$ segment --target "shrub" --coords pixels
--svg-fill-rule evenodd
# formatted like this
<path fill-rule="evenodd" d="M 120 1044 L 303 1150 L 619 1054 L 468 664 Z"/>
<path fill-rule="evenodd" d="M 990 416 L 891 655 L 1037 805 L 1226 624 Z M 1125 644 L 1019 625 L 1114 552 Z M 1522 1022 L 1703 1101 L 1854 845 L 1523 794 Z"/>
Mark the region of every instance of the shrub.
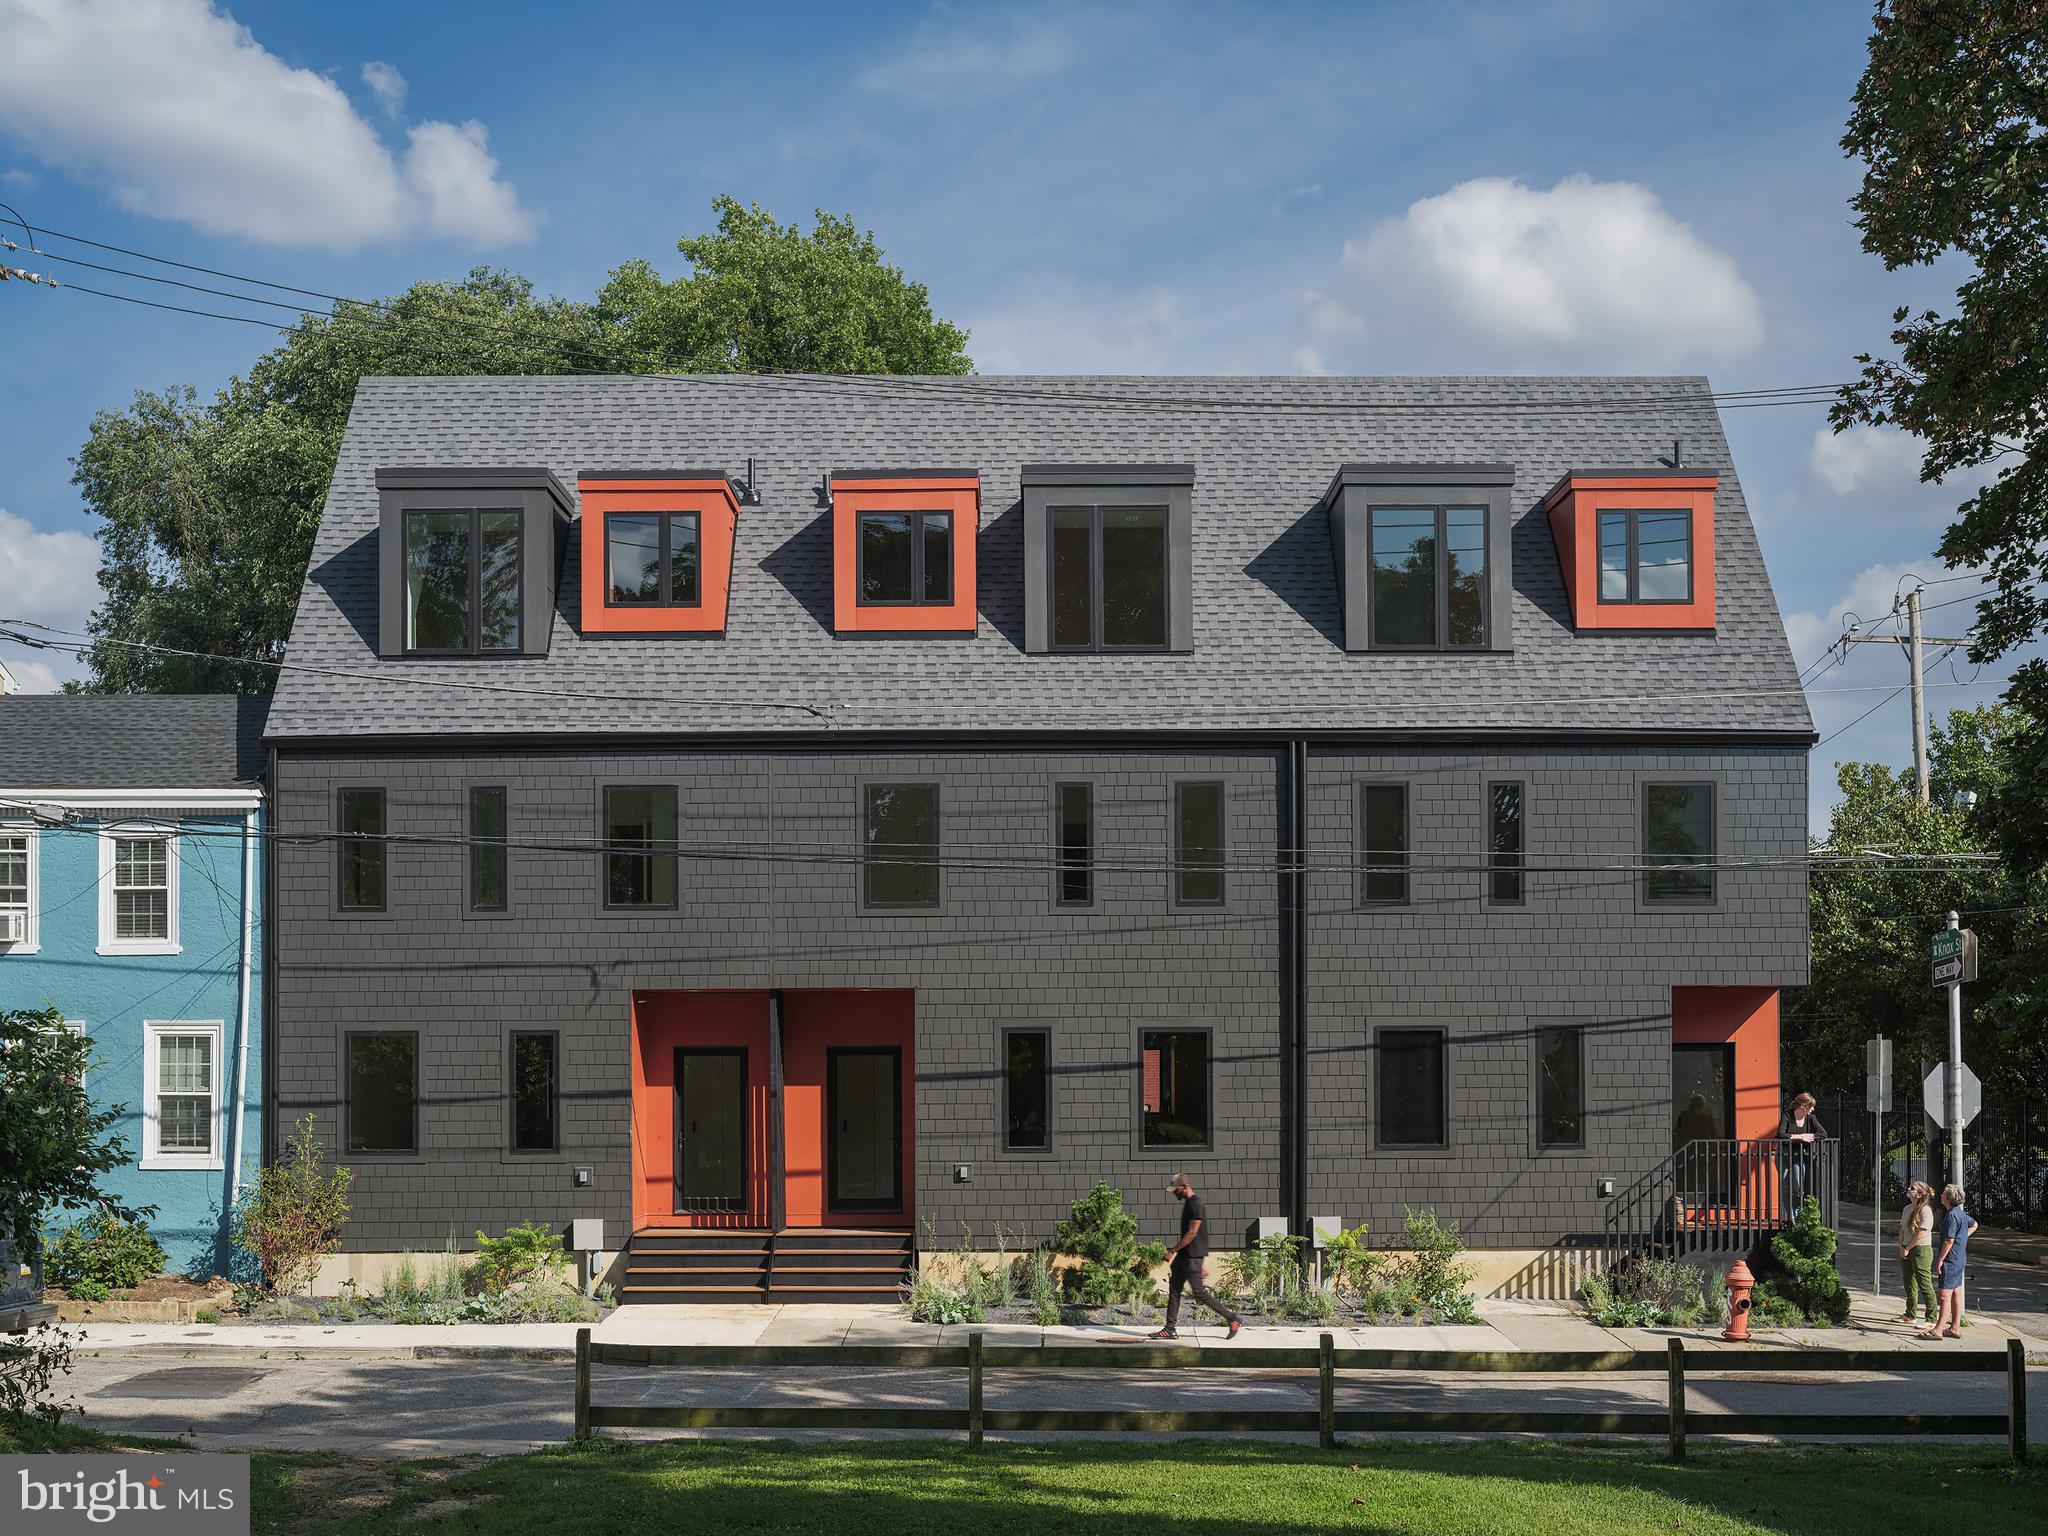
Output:
<path fill-rule="evenodd" d="M 1045 1248 L 1037 1247 L 1022 1260 L 1024 1295 L 1031 1309 L 1034 1322 L 1040 1326 L 1052 1326 L 1059 1323 L 1062 1315 L 1058 1289 L 1051 1267 L 1051 1256 Z"/>
<path fill-rule="evenodd" d="M 131 1288 L 161 1271 L 167 1259 L 163 1249 L 142 1223 L 125 1221 L 103 1209 L 93 1213 L 57 1236 L 48 1246 L 44 1270 L 49 1280 L 77 1296 L 80 1284 L 96 1285 L 101 1294 L 79 1299 L 104 1300 L 109 1291 Z"/>
<path fill-rule="evenodd" d="M 557 1271 L 572 1262 L 557 1232 L 535 1221 L 508 1228 L 502 1236 L 493 1239 L 480 1230 L 476 1233 L 477 1255 L 469 1270 L 470 1287 L 483 1294 L 498 1295 L 524 1282 L 554 1279 Z"/>
<path fill-rule="evenodd" d="M 1151 1275 L 1152 1268 L 1165 1260 L 1164 1244 L 1137 1242 L 1137 1221 L 1124 1210 L 1122 1193 L 1102 1180 L 1082 1199 L 1071 1205 L 1071 1217 L 1057 1224 L 1054 1252 L 1081 1259 L 1081 1264 L 1064 1272 L 1066 1299 L 1084 1307 L 1106 1306 L 1141 1298 L 1155 1300 L 1158 1291 Z"/>
<path fill-rule="evenodd" d="M 914 1321 L 937 1325 L 949 1325 L 985 1321 L 985 1311 L 966 1297 L 921 1271 L 908 1288 L 904 1302 L 905 1313 Z"/>
<path fill-rule="evenodd" d="M 1475 1271 L 1459 1257 L 1466 1251 L 1456 1223 L 1440 1223 L 1432 1207 L 1419 1210 L 1403 1207 L 1407 1250 L 1398 1263 L 1402 1281 L 1423 1309 L 1438 1312 L 1458 1306 L 1461 1297 L 1470 1305 L 1465 1293 Z"/>
<path fill-rule="evenodd" d="M 217 1309 L 209 1307 L 201 1307 L 194 1312 L 195 1322 L 205 1324 L 218 1324 L 221 1319 L 221 1315 Z"/>
<path fill-rule="evenodd" d="M 89 1302 L 104 1302 L 110 1298 L 110 1289 L 104 1282 L 94 1279 L 82 1279 L 74 1283 L 68 1290 L 72 1299 Z"/>
<path fill-rule="evenodd" d="M 1008 1249 L 1009 1236 L 999 1221 L 995 1226 L 994 1232 L 997 1254 L 995 1304 L 1005 1309 L 1013 1307 L 1018 1299 L 1018 1274 L 1019 1260 L 1013 1258 Z"/>
<path fill-rule="evenodd" d="M 1775 1296 L 1793 1305 L 1811 1321 L 1838 1325 L 1848 1319 L 1850 1300 L 1834 1265 L 1838 1235 L 1822 1223 L 1818 1199 L 1808 1195 L 1790 1229 L 1773 1236 L 1770 1243 L 1771 1261 L 1765 1283 Z"/>
<path fill-rule="evenodd" d="M 1361 1296 L 1372 1288 L 1376 1274 L 1384 1263 L 1384 1256 L 1374 1252 L 1367 1246 L 1368 1224 L 1361 1222 L 1356 1228 L 1341 1230 L 1327 1240 L 1323 1249 L 1324 1271 L 1328 1284 L 1334 1289 Z"/>
<path fill-rule="evenodd" d="M 1591 1277 L 1581 1285 L 1580 1293 L 1590 1320 L 1604 1327 L 1696 1326 L 1706 1315 L 1706 1274 L 1692 1265 L 1644 1256 L 1617 1266 L 1603 1276 Z"/>
<path fill-rule="evenodd" d="M 351 1175 L 347 1167 L 326 1167 L 310 1114 L 302 1119 L 281 1160 L 258 1170 L 241 1195 L 232 1216 L 235 1242 L 257 1258 L 265 1285 L 273 1292 L 291 1292 L 310 1284 L 322 1256 L 334 1246 L 348 1218 Z"/>

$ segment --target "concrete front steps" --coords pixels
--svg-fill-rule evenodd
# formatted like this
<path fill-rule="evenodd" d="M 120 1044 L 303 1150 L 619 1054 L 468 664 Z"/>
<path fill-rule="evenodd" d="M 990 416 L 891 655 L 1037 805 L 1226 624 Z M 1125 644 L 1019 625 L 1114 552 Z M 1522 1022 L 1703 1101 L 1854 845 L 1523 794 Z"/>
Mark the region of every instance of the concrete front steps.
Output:
<path fill-rule="evenodd" d="M 644 1228 L 632 1234 L 618 1291 L 619 1303 L 703 1304 L 784 1303 L 895 1303 L 910 1280 L 913 1257 L 911 1233 L 879 1229 L 785 1228 L 778 1231 Z"/>

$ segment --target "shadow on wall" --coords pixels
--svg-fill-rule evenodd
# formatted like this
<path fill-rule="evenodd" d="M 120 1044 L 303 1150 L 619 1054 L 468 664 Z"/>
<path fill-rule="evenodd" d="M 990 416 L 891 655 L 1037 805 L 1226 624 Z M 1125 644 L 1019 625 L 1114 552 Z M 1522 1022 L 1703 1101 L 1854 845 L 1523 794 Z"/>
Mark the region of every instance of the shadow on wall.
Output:
<path fill-rule="evenodd" d="M 1468 1257 L 1476 1262 L 1475 1290 L 1487 1298 L 1568 1302 L 1576 1300 L 1581 1283 L 1601 1270 L 1600 1253 L 1590 1246 L 1562 1242 L 1531 1254 L 1526 1250 L 1491 1257 L 1483 1250 L 1468 1251 Z"/>
<path fill-rule="evenodd" d="M 1340 652 L 1344 646 L 1341 602 L 1333 559 L 1329 514 L 1319 500 L 1244 566 L 1245 573 L 1272 591 Z"/>
<path fill-rule="evenodd" d="M 309 580 L 326 594 L 336 610 L 353 629 L 366 648 L 375 654 L 378 647 L 378 581 L 379 535 L 374 528 L 328 559 L 310 569 Z"/>

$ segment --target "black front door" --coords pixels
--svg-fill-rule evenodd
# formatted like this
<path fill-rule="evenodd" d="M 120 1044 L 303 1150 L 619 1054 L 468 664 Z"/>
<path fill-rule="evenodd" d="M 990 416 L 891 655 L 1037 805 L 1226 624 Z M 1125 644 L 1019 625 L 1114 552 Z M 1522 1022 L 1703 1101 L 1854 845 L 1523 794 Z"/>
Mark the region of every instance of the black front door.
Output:
<path fill-rule="evenodd" d="M 1734 1046 L 1727 1044 L 1687 1044 L 1673 1044 L 1673 1146 L 1675 1152 L 1694 1142 L 1727 1142 L 1734 1137 Z M 1701 1150 L 1678 1160 L 1677 1175 L 1682 1193 L 1718 1201 L 1728 1198 L 1737 1167 L 1731 1149 Z"/>
<path fill-rule="evenodd" d="M 840 1047 L 827 1050 L 827 1121 L 828 1209 L 849 1212 L 894 1212 L 902 1209 L 901 1158 L 900 1049 L 893 1047 Z"/>
<path fill-rule="evenodd" d="M 678 1048 L 675 1053 L 675 1210 L 679 1213 L 728 1213 L 746 1211 L 747 1083 L 747 1051 L 743 1048 Z"/>

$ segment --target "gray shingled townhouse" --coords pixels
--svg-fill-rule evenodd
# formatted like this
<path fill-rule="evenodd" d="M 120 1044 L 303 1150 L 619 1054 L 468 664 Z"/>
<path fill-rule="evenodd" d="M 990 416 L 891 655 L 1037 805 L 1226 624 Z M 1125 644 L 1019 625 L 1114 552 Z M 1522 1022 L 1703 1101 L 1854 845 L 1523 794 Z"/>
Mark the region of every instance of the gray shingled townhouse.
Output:
<path fill-rule="evenodd" d="M 890 1298 L 928 1223 L 943 1243 L 1037 1242 L 1099 1178 L 1121 1187 L 1150 1236 L 1170 1232 L 1169 1174 L 1191 1172 L 1226 1247 L 1261 1221 L 1369 1223 L 1376 1241 L 1398 1235 L 1405 1205 L 1459 1221 L 1495 1289 L 1526 1289 L 1597 1238 L 1621 1197 L 1689 1146 L 1767 1137 L 1778 1112 L 1778 996 L 1807 978 L 1806 787 L 1813 728 L 1711 392 L 1702 378 L 845 378 L 739 377 L 367 378 L 357 392 L 272 707 L 268 1136 L 305 1117 L 355 1174 L 354 1217 L 328 1278 L 525 1219 L 582 1229 L 636 1300 Z M 1688 1220 L 1759 1196 L 1735 1157 L 1678 1194 Z"/>

